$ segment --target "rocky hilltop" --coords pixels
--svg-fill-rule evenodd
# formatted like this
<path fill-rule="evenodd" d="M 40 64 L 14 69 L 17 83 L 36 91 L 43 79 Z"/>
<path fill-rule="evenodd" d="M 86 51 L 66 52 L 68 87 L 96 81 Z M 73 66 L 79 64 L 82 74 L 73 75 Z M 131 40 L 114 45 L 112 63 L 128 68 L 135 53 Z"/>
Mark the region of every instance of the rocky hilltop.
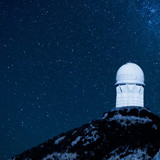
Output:
<path fill-rule="evenodd" d="M 80 160 L 142 160 L 157 159 L 158 152 L 160 148 L 160 118 L 154 114 L 148 109 L 139 107 L 122 107 L 110 111 L 104 114 L 102 119 L 98 120 L 94 120 L 91 122 L 82 126 L 56 136 L 52 139 L 50 139 L 46 142 L 39 145 L 16 156 L 11 159 L 16 160 L 75 160 L 73 159 Z"/>

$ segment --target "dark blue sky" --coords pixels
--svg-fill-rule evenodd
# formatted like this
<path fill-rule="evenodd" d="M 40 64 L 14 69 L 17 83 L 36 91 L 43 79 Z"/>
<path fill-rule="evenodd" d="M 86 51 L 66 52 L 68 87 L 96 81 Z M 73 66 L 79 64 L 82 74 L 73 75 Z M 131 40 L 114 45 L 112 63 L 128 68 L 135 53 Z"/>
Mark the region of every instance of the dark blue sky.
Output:
<path fill-rule="evenodd" d="M 121 65 L 129 61 L 137 63 L 143 70 L 145 74 L 145 107 L 149 107 L 154 113 L 160 115 L 160 88 L 159 84 L 160 74 L 160 1 L 156 0 L 53 0 L 24 0 L 18 1 L 4 0 L 0 0 L 0 140 L 1 144 L 0 159 L 6 159 L 27 149 L 45 141 L 60 133 L 89 122 L 93 119 L 101 118 L 104 112 L 109 110 L 115 107 L 115 100 L 116 94 L 114 85 L 115 81 L 116 72 Z"/>

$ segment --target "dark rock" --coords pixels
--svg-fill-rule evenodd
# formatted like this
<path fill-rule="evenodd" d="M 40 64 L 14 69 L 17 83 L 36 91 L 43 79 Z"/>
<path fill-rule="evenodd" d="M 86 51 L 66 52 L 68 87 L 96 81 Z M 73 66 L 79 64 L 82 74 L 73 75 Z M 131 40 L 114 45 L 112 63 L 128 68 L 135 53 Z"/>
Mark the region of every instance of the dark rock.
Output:
<path fill-rule="evenodd" d="M 93 121 L 88 124 L 82 126 L 82 127 L 71 130 L 65 133 L 63 133 L 51 139 L 46 142 L 39 145 L 18 155 L 13 158 L 15 160 L 70 160 L 74 159 L 81 160 L 140 160 L 147 160 L 152 159 L 156 155 L 159 150 L 160 146 L 160 118 L 152 113 L 151 111 L 145 108 L 137 107 L 121 107 L 123 108 L 118 108 L 104 114 L 103 119 Z"/>

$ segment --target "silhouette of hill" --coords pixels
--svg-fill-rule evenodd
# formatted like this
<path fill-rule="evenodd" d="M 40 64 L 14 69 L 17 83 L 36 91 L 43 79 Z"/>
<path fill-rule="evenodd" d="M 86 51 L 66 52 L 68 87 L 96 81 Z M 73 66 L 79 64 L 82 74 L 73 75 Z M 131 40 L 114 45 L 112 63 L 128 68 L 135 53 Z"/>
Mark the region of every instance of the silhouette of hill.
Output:
<path fill-rule="evenodd" d="M 82 126 L 56 136 L 52 139 L 49 139 L 48 141 L 26 151 L 12 158 L 14 160 L 75 160 L 120 160 L 147 160 L 152 159 L 156 155 L 160 148 L 160 118 L 154 114 L 148 109 L 140 107 L 136 107 L 123 107 L 114 109 L 108 112 L 104 113 L 103 118 L 98 120 L 94 120 L 91 122 Z"/>

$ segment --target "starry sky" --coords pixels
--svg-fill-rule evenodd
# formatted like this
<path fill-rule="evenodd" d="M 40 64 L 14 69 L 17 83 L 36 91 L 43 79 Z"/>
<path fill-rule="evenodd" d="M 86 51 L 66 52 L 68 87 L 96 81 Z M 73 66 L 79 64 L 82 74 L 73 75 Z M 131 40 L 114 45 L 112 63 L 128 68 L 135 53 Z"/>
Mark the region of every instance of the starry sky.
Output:
<path fill-rule="evenodd" d="M 0 159 L 7 159 L 12 156 L 39 144 L 60 133 L 65 132 L 75 127 L 78 127 L 95 119 L 101 118 L 104 112 L 111 110 L 115 107 L 116 92 L 114 84 L 117 70 L 123 64 L 127 62 L 132 62 L 136 63 L 143 69 L 145 76 L 145 107 L 149 107 L 151 111 L 160 116 L 160 88 L 159 84 L 160 74 L 160 0 L 51 0 L 24 0 L 18 1 L 4 0 L 0 0 L 0 140 L 1 144 L 0 155 Z"/>

